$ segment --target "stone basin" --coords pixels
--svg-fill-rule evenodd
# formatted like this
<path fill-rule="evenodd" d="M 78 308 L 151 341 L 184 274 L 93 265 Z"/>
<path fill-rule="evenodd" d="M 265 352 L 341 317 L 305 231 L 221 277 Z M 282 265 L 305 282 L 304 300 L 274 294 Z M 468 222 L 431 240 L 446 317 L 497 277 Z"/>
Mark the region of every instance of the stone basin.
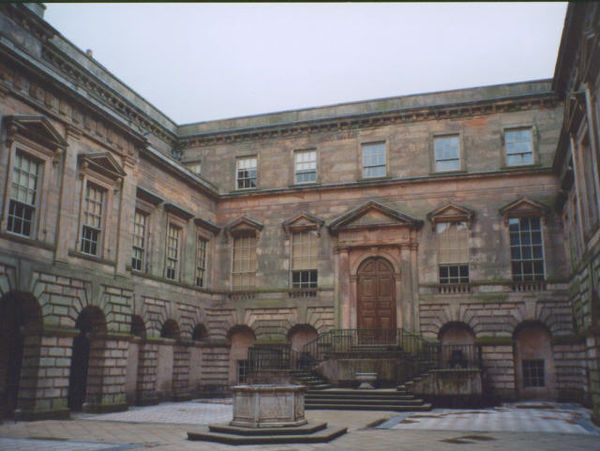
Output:
<path fill-rule="evenodd" d="M 306 386 L 286 384 L 258 384 L 256 385 L 240 385 L 232 387 L 233 395 L 233 419 L 230 423 L 231 426 L 236 426 L 256 428 L 267 427 L 282 427 L 299 426 L 307 424 L 304 412 L 304 396 Z"/>

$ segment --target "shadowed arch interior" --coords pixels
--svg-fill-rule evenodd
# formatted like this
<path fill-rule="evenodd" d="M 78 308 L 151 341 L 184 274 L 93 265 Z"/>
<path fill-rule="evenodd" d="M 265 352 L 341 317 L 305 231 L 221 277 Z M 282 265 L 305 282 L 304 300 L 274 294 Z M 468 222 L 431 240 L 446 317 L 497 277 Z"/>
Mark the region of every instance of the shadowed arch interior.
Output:
<path fill-rule="evenodd" d="M 94 334 L 98 334 L 106 332 L 106 319 L 101 309 L 95 306 L 87 306 L 80 313 L 76 321 L 76 327 L 80 333 L 74 337 L 73 342 L 71 364 L 69 382 L 68 407 L 74 411 L 81 411 L 86 398 L 88 387 L 88 375 L 90 368 L 90 353 Z M 96 366 L 100 362 L 95 362 Z"/>
<path fill-rule="evenodd" d="M 24 357 L 28 357 L 31 362 L 37 364 L 38 359 L 30 358 L 39 353 L 39 333 L 41 326 L 41 309 L 33 294 L 16 292 L 8 293 L 0 299 L 0 418 L 6 415 L 10 416 L 17 407 Z M 26 341 L 30 342 L 37 339 L 37 346 L 32 346 L 29 342 L 26 350 L 25 348 Z"/>
<path fill-rule="evenodd" d="M 166 320 L 161 329 L 161 338 L 175 339 L 179 339 L 180 331 L 179 326 L 175 320 L 170 319 Z"/>

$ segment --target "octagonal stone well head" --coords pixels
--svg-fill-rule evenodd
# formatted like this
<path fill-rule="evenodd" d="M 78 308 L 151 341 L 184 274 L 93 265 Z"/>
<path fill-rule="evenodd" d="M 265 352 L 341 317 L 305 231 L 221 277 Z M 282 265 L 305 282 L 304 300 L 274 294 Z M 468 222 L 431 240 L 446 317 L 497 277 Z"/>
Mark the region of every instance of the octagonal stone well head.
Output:
<path fill-rule="evenodd" d="M 304 412 L 304 396 L 306 386 L 286 384 L 279 385 L 271 384 L 261 384 L 257 385 L 241 385 L 233 387 L 233 420 L 229 423 L 233 426 L 251 427 L 255 428 L 268 427 L 283 427 L 300 426 L 307 423 Z"/>

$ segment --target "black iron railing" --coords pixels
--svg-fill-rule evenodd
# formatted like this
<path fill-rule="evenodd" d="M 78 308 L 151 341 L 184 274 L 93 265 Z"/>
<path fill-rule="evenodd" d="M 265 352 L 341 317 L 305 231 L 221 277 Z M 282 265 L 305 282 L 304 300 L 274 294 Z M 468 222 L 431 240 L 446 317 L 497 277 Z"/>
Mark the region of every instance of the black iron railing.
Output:
<path fill-rule="evenodd" d="M 332 329 L 305 345 L 302 350 L 305 359 L 309 358 L 315 362 L 320 362 L 339 354 L 354 354 L 361 351 L 396 351 L 412 357 L 433 362 L 437 361 L 437 343 L 426 339 L 421 336 L 403 329 Z"/>
<path fill-rule="evenodd" d="M 308 343 L 299 351 L 292 349 L 289 344 L 261 344 L 251 346 L 248 351 L 248 370 L 255 373 L 270 370 L 311 369 L 321 362 L 331 358 L 351 358 L 355 356 L 380 354 L 407 359 L 414 363 L 414 375 L 430 369 L 481 368 L 481 348 L 477 345 L 443 345 L 437 342 L 428 340 L 417 334 L 400 329 L 334 329 L 320 335 L 314 340 Z"/>

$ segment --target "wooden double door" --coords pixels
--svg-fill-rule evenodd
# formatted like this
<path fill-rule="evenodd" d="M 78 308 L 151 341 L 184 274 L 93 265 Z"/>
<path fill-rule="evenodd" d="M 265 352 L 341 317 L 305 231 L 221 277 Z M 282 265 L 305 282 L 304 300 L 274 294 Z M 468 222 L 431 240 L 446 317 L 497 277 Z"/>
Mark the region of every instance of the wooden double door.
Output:
<path fill-rule="evenodd" d="M 371 339 L 375 342 L 389 342 L 395 340 L 396 316 L 395 283 L 393 267 L 386 259 L 379 257 L 365 259 L 358 269 L 357 288 L 358 295 L 357 308 L 357 323 L 358 329 L 363 330 L 361 339 L 362 343 Z"/>

